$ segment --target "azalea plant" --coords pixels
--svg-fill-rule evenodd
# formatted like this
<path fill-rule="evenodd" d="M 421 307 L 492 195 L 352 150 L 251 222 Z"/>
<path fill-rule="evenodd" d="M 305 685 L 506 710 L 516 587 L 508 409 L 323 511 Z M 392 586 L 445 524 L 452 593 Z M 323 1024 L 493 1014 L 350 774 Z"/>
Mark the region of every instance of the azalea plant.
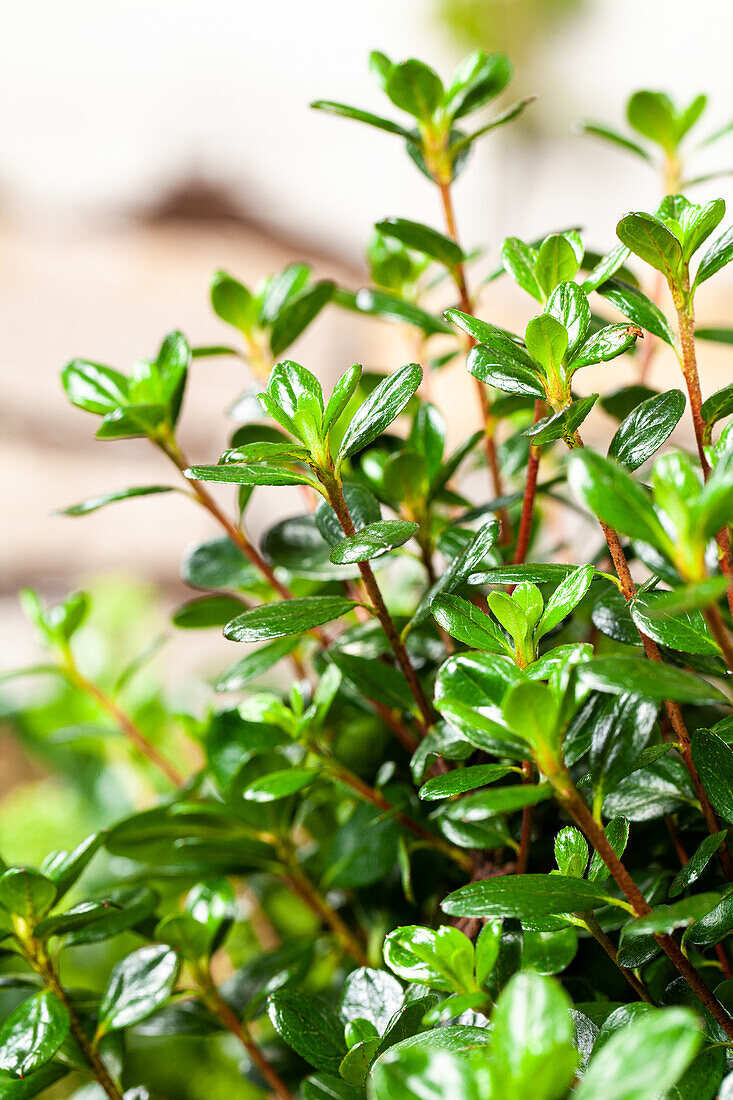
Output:
<path fill-rule="evenodd" d="M 177 330 L 128 371 L 76 358 L 61 373 L 70 403 L 95 417 L 99 440 L 148 439 L 172 476 L 165 483 L 116 489 L 61 510 L 75 518 L 129 498 L 182 492 L 210 515 L 216 533 L 185 553 L 180 575 L 196 594 L 172 615 L 179 629 L 219 629 L 233 644 L 233 662 L 214 679 L 207 712 L 154 722 L 129 704 L 130 685 L 154 646 L 107 684 L 95 679 L 80 645 L 91 600 L 80 592 L 50 606 L 31 590 L 22 599 L 48 654 L 44 663 L 22 672 L 57 677 L 108 735 L 93 742 L 97 769 L 121 752 L 146 781 L 145 802 L 36 868 L 9 866 L 0 875 L 1 984 L 15 1004 L 0 1026 L 0 1097 L 67 1095 L 135 1100 L 166 1094 L 129 1054 L 142 1037 L 154 1044 L 220 1040 L 253 1087 L 287 1100 L 418 1100 L 635 1100 L 733 1098 L 733 867 L 727 833 L 733 822 L 733 558 L 733 384 L 709 393 L 698 373 L 695 320 L 697 293 L 733 259 L 733 236 L 720 198 L 700 205 L 687 196 L 684 143 L 705 108 L 704 96 L 682 109 L 658 92 L 638 92 L 629 103 L 628 121 L 646 145 L 591 122 L 584 128 L 662 167 L 663 196 L 656 210 L 622 215 L 603 252 L 589 250 L 576 230 L 553 231 L 533 242 L 509 235 L 493 257 L 458 238 L 452 186 L 477 141 L 521 114 L 530 100 L 484 114 L 512 80 L 508 58 L 478 51 L 445 83 L 429 65 L 372 54 L 371 67 L 391 106 L 388 117 L 325 99 L 312 106 L 396 136 L 436 192 L 438 227 L 395 216 L 379 222 L 368 248 L 369 286 L 347 290 L 296 262 L 252 290 L 227 271 L 214 274 L 210 299 L 232 342 L 198 347 Z M 317 370 L 284 357 L 323 309 L 342 309 L 400 325 L 416 359 L 382 374 L 349 364 L 327 393 Z M 243 358 L 255 383 L 232 406 L 235 427 L 218 454 L 187 457 L 177 438 L 188 373 L 214 354 Z M 476 430 L 455 447 L 433 395 L 440 371 L 465 371 L 476 399 Z M 287 486 L 300 511 L 256 538 L 247 525 L 250 498 Z M 120 938 L 116 961 L 90 990 L 67 979 L 67 958 Z M 511 278 L 525 295 L 527 324 L 516 334 L 493 312 L 492 283 Z M 648 385 L 649 347 L 668 349 L 664 392 Z M 573 511 L 584 535 L 552 547 Z M 691 453 L 667 444 L 678 424 L 696 443 Z M 613 379 L 620 356 L 640 374 L 631 385 Z M 599 448 L 582 442 L 588 416 Z M 589 395 L 588 377 L 609 386 Z M 727 329 L 704 334 L 730 343 Z"/>

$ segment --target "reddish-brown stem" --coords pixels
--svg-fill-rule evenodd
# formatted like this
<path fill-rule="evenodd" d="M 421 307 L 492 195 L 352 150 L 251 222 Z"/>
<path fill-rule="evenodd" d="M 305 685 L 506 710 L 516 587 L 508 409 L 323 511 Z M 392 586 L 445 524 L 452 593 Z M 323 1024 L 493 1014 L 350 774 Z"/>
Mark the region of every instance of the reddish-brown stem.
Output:
<path fill-rule="evenodd" d="M 516 862 L 516 874 L 524 874 L 527 870 L 531 841 L 534 816 L 534 805 L 523 806 L 519 850 Z M 534 776 L 534 767 L 531 760 L 524 760 L 522 764 L 523 784 L 532 784 Z"/>
<path fill-rule="evenodd" d="M 72 684 L 91 698 L 108 714 L 123 734 L 138 750 L 153 765 L 176 787 L 180 787 L 185 781 L 183 774 L 170 762 L 159 751 L 139 728 L 126 712 L 96 684 L 81 673 L 69 654 L 64 669 L 65 675 Z"/>
<path fill-rule="evenodd" d="M 96 1047 L 89 1038 L 61 982 L 54 966 L 40 943 L 28 956 L 30 962 L 43 979 L 46 986 L 65 1006 L 69 1014 L 70 1030 L 99 1085 L 110 1100 L 122 1100 L 122 1094 L 112 1079 L 108 1070 Z"/>
<path fill-rule="evenodd" d="M 601 825 L 596 821 L 567 774 L 551 776 L 552 781 L 559 799 L 583 833 L 596 850 L 631 906 L 635 917 L 648 916 L 652 911 L 633 879 L 611 845 Z M 689 984 L 704 1006 L 732 1040 L 733 1038 L 733 1021 L 714 996 L 677 943 L 669 934 L 655 934 L 654 938 L 676 968 Z"/>
<path fill-rule="evenodd" d="M 359 562 L 359 569 L 363 583 L 370 601 L 383 629 L 393 653 L 404 675 L 421 716 L 426 732 L 433 723 L 433 713 L 402 640 L 387 608 L 374 574 L 368 561 Z M 323 481 L 330 503 L 346 536 L 353 537 L 356 532 L 340 483 L 335 476 Z"/>
<path fill-rule="evenodd" d="M 687 388 L 697 447 L 704 478 L 707 480 L 710 474 L 710 467 L 705 450 L 705 423 L 702 413 L 702 398 L 696 354 L 694 330 L 694 311 L 689 291 L 689 278 L 681 296 L 679 291 L 672 291 L 677 315 L 680 350 L 680 361 Z M 727 579 L 727 597 L 730 610 L 733 616 L 733 555 L 731 551 L 730 535 L 727 526 L 719 531 L 716 538 L 719 549 L 721 570 Z"/>
<path fill-rule="evenodd" d="M 283 861 L 288 869 L 280 877 L 282 882 L 305 903 L 319 919 L 329 927 L 342 950 L 347 954 L 360 966 L 369 966 L 369 960 L 361 943 L 335 910 L 322 896 L 300 867 L 294 852 L 288 851 L 283 853 Z"/>
<path fill-rule="evenodd" d="M 295 1100 L 292 1093 L 266 1058 L 252 1036 L 248 1028 L 240 1019 L 238 1015 L 221 995 L 208 974 L 197 974 L 204 1001 L 211 1012 L 238 1040 L 247 1053 L 250 1059 L 274 1093 L 282 1100 Z"/>
<path fill-rule="evenodd" d="M 489 399 L 485 387 L 478 379 L 474 379 L 476 392 L 481 414 L 484 431 L 484 441 L 487 464 L 491 474 L 493 491 L 496 497 L 502 497 L 504 494 L 494 435 L 494 427 Z M 436 181 L 440 194 L 446 232 L 455 242 L 459 243 L 450 183 Z M 452 272 L 459 296 L 461 310 L 466 314 L 473 315 L 473 306 L 469 292 L 463 263 L 458 263 Z M 502 533 L 502 541 L 507 542 L 511 539 L 510 523 L 505 509 L 500 509 L 497 514 L 500 520 Z M 476 342 L 469 338 L 469 348 Z"/>
<path fill-rule="evenodd" d="M 536 491 L 541 452 L 541 448 L 530 444 L 521 517 L 515 552 L 513 559 L 513 564 L 522 564 L 526 559 L 531 534 L 536 498 Z M 535 400 L 533 423 L 537 424 L 545 412 L 545 404 L 542 399 Z"/>
<path fill-rule="evenodd" d="M 680 752 L 689 774 L 708 829 L 711 834 L 720 832 L 720 824 L 702 783 L 692 758 L 691 739 L 678 704 L 665 699 L 664 706 L 680 747 Z M 636 587 L 632 578 L 626 557 L 616 531 L 599 519 L 620 584 L 624 600 L 628 603 L 636 596 Z M 659 664 L 663 663 L 657 643 L 639 630 L 639 635 L 647 658 Z M 718 854 L 722 870 L 729 881 L 733 881 L 733 861 L 726 844 L 722 844 Z M 583 443 L 579 433 L 575 433 L 575 446 L 583 447 Z"/>
<path fill-rule="evenodd" d="M 328 767 L 332 775 L 350 788 L 363 799 L 385 814 L 391 816 L 415 836 L 429 846 L 441 852 L 457 863 L 466 873 L 471 873 L 474 867 L 474 862 L 470 855 L 435 834 L 405 813 L 396 809 L 381 793 L 337 761 L 328 757 Z"/>
<path fill-rule="evenodd" d="M 590 933 L 637 994 L 643 1001 L 649 1004 L 655 1003 L 648 989 L 636 976 L 633 971 L 621 965 L 618 961 L 617 951 L 609 937 L 605 934 L 596 920 L 592 912 L 586 912 L 579 915 Z"/>
<path fill-rule="evenodd" d="M 711 604 L 704 612 L 705 619 L 715 640 L 719 646 L 730 671 L 733 672 L 733 641 L 725 626 L 720 610 L 716 604 Z"/>

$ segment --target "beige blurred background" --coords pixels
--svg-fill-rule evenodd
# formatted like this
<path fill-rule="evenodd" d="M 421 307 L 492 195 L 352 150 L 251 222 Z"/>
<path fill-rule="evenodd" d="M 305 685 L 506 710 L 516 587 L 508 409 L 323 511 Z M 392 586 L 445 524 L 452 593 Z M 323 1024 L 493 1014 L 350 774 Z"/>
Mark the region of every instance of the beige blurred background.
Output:
<path fill-rule="evenodd" d="M 572 132 L 574 119 L 590 115 L 620 126 L 626 97 L 637 87 L 663 88 L 682 101 L 703 90 L 710 95 L 709 128 L 724 124 L 733 113 L 730 49 L 733 15 L 731 0 L 668 0 L 663 4 L 633 0 L 272 0 L 66 0 L 33 0 L 6 11 L 0 51 L 0 401 L 4 536 L 0 550 L 0 668 L 23 664 L 36 645 L 16 606 L 17 588 L 31 583 L 52 599 L 98 575 L 125 573 L 156 583 L 169 608 L 182 598 L 175 567 L 185 545 L 214 533 L 205 517 L 178 495 L 120 504 L 80 520 L 52 516 L 52 509 L 126 485 L 168 481 L 170 473 L 145 442 L 95 443 L 93 418 L 68 406 L 57 379 L 60 367 L 76 354 L 128 370 L 135 358 L 152 353 L 166 330 L 179 326 L 195 345 L 230 339 L 208 306 L 207 283 L 214 268 L 227 268 L 248 283 L 294 259 L 310 259 L 318 272 L 357 288 L 365 276 L 361 250 L 375 220 L 390 214 L 440 224 L 436 197 L 392 137 L 308 110 L 309 101 L 320 96 L 385 111 L 367 64 L 369 49 L 427 59 L 446 76 L 464 53 L 478 45 L 509 50 L 518 68 L 506 101 L 534 92 L 539 98 L 520 122 L 485 141 L 455 188 L 464 245 L 487 244 L 493 258 L 507 233 L 530 237 L 565 225 L 584 225 L 587 244 L 604 249 L 614 242 L 613 227 L 623 211 L 655 205 L 659 184 L 643 164 Z M 395 328 L 331 310 L 324 313 L 291 353 L 328 381 L 353 360 L 388 368 L 410 355 Z M 182 422 L 182 440 L 193 460 L 214 461 L 229 428 L 224 409 L 248 382 L 246 367 L 231 358 L 196 362 Z M 441 380 L 437 395 L 449 408 L 455 438 L 475 426 L 467 378 L 460 370 Z M 700 296 L 700 321 L 731 324 L 730 281 L 720 278 Z M 503 323 L 523 323 L 528 306 L 510 286 L 497 284 L 486 297 L 484 314 L 502 310 Z M 280 491 L 261 489 L 250 511 L 254 531 L 298 506 Z M 705 350 L 701 373 L 707 390 L 730 381 L 733 350 Z M 626 367 L 585 372 L 584 391 L 623 383 Z M 699 170 L 733 167 L 733 135 L 700 161 Z M 664 389 L 678 384 L 675 365 L 659 356 L 650 382 Z M 699 188 L 695 198 L 732 197 L 729 178 Z M 607 438 L 610 422 L 600 416 L 590 430 Z M 197 649 L 189 634 L 180 648 Z"/>

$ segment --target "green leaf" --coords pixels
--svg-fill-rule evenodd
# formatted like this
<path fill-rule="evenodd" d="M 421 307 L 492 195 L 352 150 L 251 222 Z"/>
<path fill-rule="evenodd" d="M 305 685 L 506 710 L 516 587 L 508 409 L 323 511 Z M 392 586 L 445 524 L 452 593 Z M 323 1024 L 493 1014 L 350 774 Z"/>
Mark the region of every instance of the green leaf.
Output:
<path fill-rule="evenodd" d="M 570 826 L 564 828 L 556 835 L 554 845 L 555 858 L 561 874 L 567 877 L 580 878 L 584 877 L 589 858 L 589 851 L 587 842 L 578 829 Z"/>
<path fill-rule="evenodd" d="M 648 542 L 667 553 L 671 550 L 670 540 L 659 520 L 650 495 L 632 479 L 628 472 L 614 462 L 584 448 L 573 452 L 568 459 L 568 481 L 574 493 L 590 510 L 611 527 L 625 535 L 643 542 Z"/>
<path fill-rule="evenodd" d="M 546 603 L 544 611 L 535 629 L 534 636 L 535 643 L 562 622 L 584 597 L 589 588 L 594 576 L 594 569 L 592 565 L 579 566 L 555 591 Z"/>
<path fill-rule="evenodd" d="M 49 878 L 33 870 L 10 868 L 0 876 L 0 906 L 8 912 L 24 919 L 32 925 L 45 915 L 55 902 L 58 891 L 56 884 Z"/>
<path fill-rule="evenodd" d="M 310 107 L 338 116 L 352 119 L 411 140 L 411 133 L 403 127 L 392 121 L 363 110 L 340 103 L 326 100 L 318 100 L 311 103 Z"/>
<path fill-rule="evenodd" d="M 59 850 L 48 854 L 40 866 L 41 873 L 56 885 L 56 904 L 80 877 L 105 840 L 106 831 L 102 830 L 92 834 L 71 850 Z"/>
<path fill-rule="evenodd" d="M 35 1072 L 52 1058 L 65 1040 L 70 1028 L 70 1018 L 68 1008 L 49 990 L 34 995 L 19 1005 L 4 1021 L 0 1027 L 0 1070 L 14 1078 L 23 1078 Z"/>
<path fill-rule="evenodd" d="M 66 1066 L 56 1062 L 45 1063 L 41 1069 L 21 1079 L 15 1079 L 0 1073 L 0 1100 L 30 1100 L 35 1097 L 65 1076 L 69 1072 Z"/>
<path fill-rule="evenodd" d="M 682 391 L 674 389 L 642 401 L 622 422 L 609 445 L 608 456 L 630 470 L 635 470 L 656 452 L 669 437 L 683 415 L 686 402 Z"/>
<path fill-rule="evenodd" d="M 394 105 L 408 113 L 419 121 L 428 122 L 441 104 L 444 96 L 444 91 L 441 80 L 432 68 L 415 58 L 400 63 L 394 64 L 389 74 L 384 90 Z"/>
<path fill-rule="evenodd" d="M 604 830 L 607 838 L 617 856 L 621 857 L 627 845 L 630 830 L 628 820 L 622 816 L 616 816 L 609 821 Z M 598 883 L 602 883 L 608 880 L 610 872 L 597 851 L 594 851 L 587 874 L 589 880 Z"/>
<path fill-rule="evenodd" d="M 616 278 L 612 278 L 597 287 L 598 293 L 613 305 L 632 322 L 674 348 L 675 344 L 675 337 L 664 314 L 655 303 L 638 289 Z"/>
<path fill-rule="evenodd" d="M 99 1007 L 97 1031 L 99 1035 L 129 1027 L 146 1018 L 167 1001 L 176 985 L 180 969 L 180 962 L 175 951 L 167 946 L 155 944 L 138 949 L 117 963 L 113 969 Z"/>
<path fill-rule="evenodd" d="M 91 513 L 111 503 L 132 498 L 176 491 L 173 486 L 140 486 L 115 491 L 92 498 L 56 511 L 54 514 L 73 516 L 79 516 Z"/>
<path fill-rule="evenodd" d="M 571 964 L 578 951 L 578 933 L 576 929 L 568 927 L 550 931 L 525 931 L 523 935 L 522 968 L 546 976 L 559 974 Z"/>
<path fill-rule="evenodd" d="M 523 757 L 525 750 L 520 740 L 512 736 L 503 719 L 501 705 L 505 695 L 511 686 L 524 680 L 512 658 L 478 653 L 451 657 L 440 669 L 436 680 L 435 695 L 435 706 L 459 731 L 463 737 L 478 747 L 497 752 L 497 739 L 506 747 L 511 746 L 514 750 L 511 754 Z"/>
<path fill-rule="evenodd" d="M 444 1033 L 450 1028 L 441 1028 L 421 1037 L 425 1045 L 411 1046 L 404 1050 L 401 1043 L 378 1059 L 371 1074 L 371 1092 L 375 1100 L 413 1100 L 417 1097 L 441 1100 L 480 1100 L 479 1082 L 475 1072 L 466 1060 L 438 1047 L 447 1041 Z"/>
<path fill-rule="evenodd" d="M 347 369 L 337 382 L 325 409 L 323 419 L 323 432 L 325 436 L 337 422 L 344 411 L 356 390 L 361 379 L 362 371 L 361 365 L 357 364 Z"/>
<path fill-rule="evenodd" d="M 543 314 L 531 319 L 527 326 L 525 337 L 527 350 L 533 359 L 542 366 L 547 375 L 561 374 L 568 348 L 569 335 L 563 324 L 548 314 Z"/>
<path fill-rule="evenodd" d="M 517 684 L 508 694 L 503 705 L 503 713 L 508 726 L 531 747 L 541 764 L 558 756 L 560 748 L 557 724 L 559 713 L 558 701 L 549 687 L 543 683 L 536 680 Z"/>
<path fill-rule="evenodd" d="M 480 108 L 498 96 L 509 83 L 513 74 L 513 67 L 505 53 L 492 53 L 487 55 L 483 50 L 477 50 L 462 61 L 455 73 L 450 87 L 446 90 L 443 107 L 447 116 L 456 120 Z"/>
<path fill-rule="evenodd" d="M 414 709 L 414 700 L 403 674 L 398 668 L 368 657 L 360 657 L 331 647 L 329 651 L 329 659 L 356 689 L 370 699 L 378 700 L 389 706 L 408 711 Z"/>
<path fill-rule="evenodd" d="M 646 1013 L 615 1033 L 592 1058 L 583 1079 L 574 1095 L 574 1100 L 652 1100 L 667 1093 L 680 1078 L 698 1050 L 702 1040 L 698 1019 L 691 1010 L 680 1008 L 670 1008 L 654 1012 Z"/>
<path fill-rule="evenodd" d="M 500 994 L 492 1015 L 492 1061 L 491 1065 L 492 1091 L 505 1100 L 525 1100 L 530 1096 L 535 1100 L 557 1100 L 564 1095 L 574 1075 L 578 1060 L 571 1014 L 572 1002 L 559 983 L 531 972 L 516 974 Z"/>
<path fill-rule="evenodd" d="M 346 1022 L 357 1019 L 367 1020 L 382 1034 L 392 1018 L 402 1007 L 404 996 L 400 983 L 393 977 L 382 970 L 363 967 L 351 972 L 345 980 L 341 993 L 339 1008 L 341 1018 Z"/>
<path fill-rule="evenodd" d="M 533 362 L 526 352 L 497 329 L 494 335 L 471 350 L 466 363 L 468 372 L 479 380 L 506 392 L 544 398 L 545 392 L 541 379 Z"/>
<path fill-rule="evenodd" d="M 365 288 L 358 292 L 354 301 L 354 308 L 358 311 L 403 324 L 409 324 L 419 329 L 427 336 L 452 332 L 451 328 L 442 318 L 430 313 L 411 302 L 406 301 L 394 295 L 383 291 Z"/>
<path fill-rule="evenodd" d="M 332 549 L 329 559 L 335 564 L 348 564 L 378 558 L 409 541 L 418 530 L 418 524 L 410 521 L 393 520 L 395 521 L 380 521 L 362 528 L 356 535 L 345 538 Z"/>
<path fill-rule="evenodd" d="M 267 1006 L 269 1019 L 276 1031 L 285 1042 L 303 1058 L 317 1069 L 338 1074 L 340 1064 L 347 1051 L 343 1033 L 343 1026 L 335 1012 L 320 998 L 288 990 L 278 990 L 269 996 Z"/>
<path fill-rule="evenodd" d="M 224 271 L 219 270 L 214 273 L 210 285 L 210 294 L 212 307 L 217 316 L 227 323 L 245 333 L 249 333 L 255 320 L 255 305 L 251 292 L 238 280 Z"/>
<path fill-rule="evenodd" d="M 620 220 L 617 226 L 617 234 L 622 243 L 648 264 L 662 273 L 670 286 L 677 286 L 681 277 L 682 259 L 682 249 L 679 241 L 666 227 L 661 221 L 651 215 L 643 213 L 630 213 Z"/>
<path fill-rule="evenodd" d="M 443 911 L 453 916 L 490 918 L 511 917 L 531 923 L 550 916 L 556 916 L 571 912 L 583 912 L 607 904 L 616 904 L 603 887 L 584 879 L 569 878 L 559 875 L 526 874 L 520 876 L 500 877 L 474 882 L 448 895 L 442 906 Z"/>
<path fill-rule="evenodd" d="M 454 770 L 429 780 L 420 788 L 419 795 L 421 799 L 431 801 L 443 799 L 475 790 L 502 778 L 511 772 L 512 768 L 497 764 L 481 764 Z"/>
<path fill-rule="evenodd" d="M 244 604 L 237 598 L 223 594 L 198 597 L 182 605 L 174 611 L 171 621 L 180 629 L 195 629 L 217 627 L 223 627 L 242 611 Z"/>
<path fill-rule="evenodd" d="M 616 693 L 630 692 L 658 700 L 668 700 L 698 704 L 720 702 L 726 699 L 722 692 L 702 679 L 680 669 L 636 657 L 597 657 L 578 668 L 579 678 L 588 686 L 598 691 Z"/>
<path fill-rule="evenodd" d="M 537 261 L 537 254 L 535 250 L 518 238 L 505 238 L 502 248 L 501 257 L 504 268 L 514 279 L 517 284 L 539 302 L 543 302 L 545 297 L 535 275 L 535 269 Z"/>
<path fill-rule="evenodd" d="M 675 877 L 670 885 L 668 892 L 670 897 L 675 897 L 679 895 L 689 886 L 697 881 L 726 839 L 726 832 L 725 830 L 706 836 L 695 851 Z"/>
<path fill-rule="evenodd" d="M 659 597 L 663 600 L 666 593 L 652 593 L 648 596 L 638 597 L 629 604 L 632 617 L 637 628 L 658 643 L 683 652 L 706 655 L 720 655 L 720 649 L 711 634 L 703 616 L 699 611 L 685 612 L 674 614 L 665 613 L 663 604 L 659 605 Z"/>
<path fill-rule="evenodd" d="M 250 642 L 269 640 L 303 632 L 322 625 L 340 617 L 358 606 L 354 601 L 340 596 L 317 596 L 291 599 L 263 605 L 247 611 L 230 622 L 224 631 L 224 636 L 233 641 Z"/>
<path fill-rule="evenodd" d="M 719 238 L 712 244 L 703 257 L 698 268 L 693 287 L 699 286 L 729 263 L 733 258 L 733 227 L 731 227 Z"/>
<path fill-rule="evenodd" d="M 338 456 L 338 462 L 361 450 L 379 436 L 400 413 L 417 390 L 422 380 L 422 368 L 417 364 L 412 363 L 404 366 L 385 378 L 372 392 L 354 415 L 343 437 Z"/>
<path fill-rule="evenodd" d="M 701 414 L 706 426 L 706 442 L 710 441 L 712 427 L 721 419 L 733 414 L 733 382 L 722 388 L 706 399 L 701 408 Z M 701 330 L 696 330 L 696 336 L 701 337 Z M 731 341 L 733 344 L 733 330 L 731 330 Z"/>
<path fill-rule="evenodd" d="M 498 654 L 510 653 L 511 649 L 503 632 L 499 629 L 491 618 L 470 602 L 454 595 L 439 595 L 431 602 L 430 609 L 438 624 L 453 637 L 472 648 Z"/>
<path fill-rule="evenodd" d="M 598 398 L 598 394 L 592 394 L 584 398 L 572 402 L 565 408 L 541 420 L 524 430 L 523 435 L 531 438 L 534 445 L 539 446 L 545 445 L 561 438 L 572 440 L 575 432 L 585 420 L 594 406 Z"/>
<path fill-rule="evenodd" d="M 257 586 L 262 580 L 259 572 L 237 547 L 228 538 L 224 537 L 205 541 L 191 546 L 186 552 L 181 563 L 181 579 L 187 584 L 195 588 L 208 589 L 230 589 L 235 588 L 250 589 Z"/>
<path fill-rule="evenodd" d="M 271 772 L 243 788 L 242 795 L 245 800 L 258 803 L 268 803 L 289 797 L 311 785 L 318 776 L 318 770 L 305 768 L 289 768 Z"/>
<path fill-rule="evenodd" d="M 158 897 L 149 887 L 136 887 L 132 886 L 114 890 L 100 902 L 105 912 L 97 912 L 94 920 L 75 922 L 74 926 L 66 935 L 65 945 L 83 944 L 100 942 L 136 926 L 152 914 L 158 902 Z M 44 920 L 43 925 L 56 920 L 52 915 Z"/>
<path fill-rule="evenodd" d="M 270 349 L 274 357 L 280 356 L 304 331 L 332 298 L 335 290 L 335 283 L 324 280 L 286 302 L 277 314 L 273 322 L 270 334 Z"/>
<path fill-rule="evenodd" d="M 111 368 L 76 358 L 64 367 L 61 374 L 62 385 L 71 403 L 81 409 L 103 416 L 128 403 L 128 378 Z"/>
<path fill-rule="evenodd" d="M 386 236 L 398 240 L 408 248 L 421 252 L 452 271 L 466 259 L 463 251 L 454 239 L 421 223 L 399 218 L 388 218 L 376 223 L 375 229 Z"/>
<path fill-rule="evenodd" d="M 238 662 L 219 676 L 214 683 L 214 688 L 216 692 L 238 691 L 254 680 L 261 676 L 281 660 L 290 654 L 297 645 L 299 640 L 297 635 L 276 640 L 261 647 L 257 650 L 248 654 Z"/>
<path fill-rule="evenodd" d="M 419 926 L 407 926 L 396 929 L 386 937 L 383 950 L 385 962 L 395 974 L 407 981 L 421 983 L 430 987 L 451 992 L 466 992 L 475 990 L 474 975 L 474 949 L 470 939 L 458 929 L 444 925 L 435 930 Z"/>
<path fill-rule="evenodd" d="M 583 120 L 578 123 L 578 128 L 580 132 L 599 137 L 650 163 L 652 162 L 652 157 L 642 146 L 614 130 L 606 124 L 588 120 Z"/>
<path fill-rule="evenodd" d="M 669 154 L 675 153 L 678 140 L 675 110 L 668 96 L 661 92 L 643 90 L 632 94 L 627 105 L 627 118 L 630 125 L 639 133 L 657 143 Z"/>
<path fill-rule="evenodd" d="M 572 360 L 585 339 L 591 324 L 591 312 L 586 292 L 573 282 L 560 282 L 550 294 L 544 311 L 556 319 L 564 328 L 568 335 L 567 358 Z"/>
<path fill-rule="evenodd" d="M 620 941 L 623 945 L 626 940 L 648 935 L 670 933 L 679 928 L 687 927 L 713 910 L 720 896 L 714 893 L 696 894 L 669 905 L 657 905 L 648 915 L 631 921 L 622 928 Z"/>
<path fill-rule="evenodd" d="M 382 520 L 379 502 L 370 490 L 354 482 L 344 482 L 342 486 L 348 509 L 357 532 Z M 344 536 L 339 520 L 326 499 L 318 502 L 315 513 L 315 520 L 318 530 L 325 541 L 332 547 L 341 542 Z"/>
<path fill-rule="evenodd" d="M 692 758 L 706 792 L 716 811 L 728 822 L 733 822 L 733 749 L 714 733 L 703 730 L 696 730 L 692 737 Z"/>
<path fill-rule="evenodd" d="M 243 485 L 253 485 L 276 486 L 306 484 L 320 492 L 320 488 L 317 482 L 303 472 L 285 467 L 278 467 L 261 464 L 251 465 L 232 463 L 222 465 L 202 466 L 194 466 L 184 470 L 184 475 L 188 480 Z"/>
<path fill-rule="evenodd" d="M 579 269 L 583 250 L 578 248 L 578 239 L 571 240 L 569 234 L 557 233 L 546 238 L 539 247 L 535 273 L 536 278 L 545 296 L 549 296 L 559 283 L 572 282 Z"/>
<path fill-rule="evenodd" d="M 634 277 L 625 264 L 630 254 L 629 249 L 619 243 L 606 254 L 602 255 L 582 284 L 582 289 L 588 294 L 620 272 L 628 283 L 635 283 Z"/>

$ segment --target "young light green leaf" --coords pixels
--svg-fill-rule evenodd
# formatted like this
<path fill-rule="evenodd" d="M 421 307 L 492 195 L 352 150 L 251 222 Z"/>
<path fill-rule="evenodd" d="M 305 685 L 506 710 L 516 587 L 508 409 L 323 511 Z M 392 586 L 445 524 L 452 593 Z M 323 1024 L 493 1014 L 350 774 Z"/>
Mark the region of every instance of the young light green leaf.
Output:
<path fill-rule="evenodd" d="M 594 569 L 592 565 L 579 566 L 575 572 L 569 575 L 555 591 L 546 603 L 544 611 L 535 629 L 534 638 L 536 643 L 547 633 L 558 625 L 573 609 L 582 600 L 589 588 L 594 576 Z"/>
<path fill-rule="evenodd" d="M 578 1060 L 571 1014 L 572 1001 L 558 982 L 531 972 L 524 972 L 514 976 L 500 995 L 492 1013 L 492 1052 L 491 1075 L 493 1088 L 503 1100 L 524 1100 L 531 1095 L 534 1100 L 557 1100 L 564 1095 L 574 1075 Z"/>
<path fill-rule="evenodd" d="M 417 364 L 412 363 L 404 366 L 385 378 L 372 392 L 355 414 L 345 433 L 340 446 L 338 457 L 339 462 L 361 450 L 379 436 L 399 414 L 417 390 L 422 380 L 422 368 Z"/>
<path fill-rule="evenodd" d="M 419 982 L 432 988 L 456 992 L 469 992 L 475 990 L 474 973 L 474 950 L 470 939 L 458 929 L 444 925 L 435 930 L 418 926 L 409 926 L 398 928 L 386 937 L 383 948 L 385 961 L 397 976 L 411 982 Z"/>

